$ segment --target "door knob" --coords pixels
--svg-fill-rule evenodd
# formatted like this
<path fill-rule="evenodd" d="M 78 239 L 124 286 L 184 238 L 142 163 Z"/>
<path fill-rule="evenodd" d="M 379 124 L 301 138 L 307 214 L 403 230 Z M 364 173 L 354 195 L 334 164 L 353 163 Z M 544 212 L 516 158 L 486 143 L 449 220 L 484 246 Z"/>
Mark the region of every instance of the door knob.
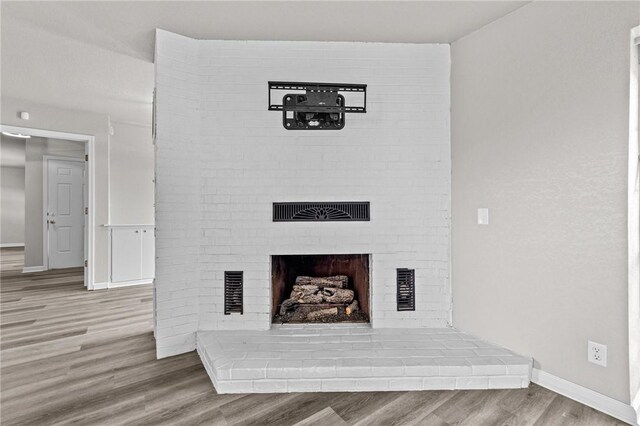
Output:
<path fill-rule="evenodd" d="M 55 220 L 49 220 L 50 225 L 51 224 L 55 224 L 56 223 Z"/>

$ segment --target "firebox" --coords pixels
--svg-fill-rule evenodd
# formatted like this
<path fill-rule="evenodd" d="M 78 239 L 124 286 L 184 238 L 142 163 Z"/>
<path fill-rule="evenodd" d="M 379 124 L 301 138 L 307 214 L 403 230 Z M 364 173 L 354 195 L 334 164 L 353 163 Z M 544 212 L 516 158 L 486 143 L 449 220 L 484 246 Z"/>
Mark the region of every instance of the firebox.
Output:
<path fill-rule="evenodd" d="M 370 316 L 370 274 L 369 270 L 370 254 L 315 254 L 313 255 L 272 255 L 272 322 L 277 324 L 286 323 L 308 323 L 369 322 Z"/>

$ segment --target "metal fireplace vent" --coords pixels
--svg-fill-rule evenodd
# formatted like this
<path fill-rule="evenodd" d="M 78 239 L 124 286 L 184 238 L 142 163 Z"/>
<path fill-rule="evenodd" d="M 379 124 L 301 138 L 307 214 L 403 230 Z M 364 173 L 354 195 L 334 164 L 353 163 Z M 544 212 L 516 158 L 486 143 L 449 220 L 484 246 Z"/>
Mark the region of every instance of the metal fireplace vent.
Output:
<path fill-rule="evenodd" d="M 232 313 L 236 313 L 243 314 L 243 271 L 225 271 L 224 280 L 224 314 L 228 315 Z"/>
<path fill-rule="evenodd" d="M 370 221 L 370 209 L 369 202 L 282 202 L 280 203 L 273 203 L 273 222 L 304 221 Z"/>
<path fill-rule="evenodd" d="M 415 269 L 397 268 L 397 311 L 415 311 Z"/>

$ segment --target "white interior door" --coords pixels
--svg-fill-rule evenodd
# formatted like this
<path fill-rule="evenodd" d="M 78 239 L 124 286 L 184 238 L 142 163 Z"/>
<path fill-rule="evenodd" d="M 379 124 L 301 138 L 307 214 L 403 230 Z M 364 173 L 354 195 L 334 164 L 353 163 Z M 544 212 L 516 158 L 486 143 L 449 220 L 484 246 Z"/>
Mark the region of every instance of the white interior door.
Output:
<path fill-rule="evenodd" d="M 63 160 L 55 159 L 47 159 L 47 224 L 49 269 L 84 266 L 84 172 L 85 166 L 84 161 Z"/>

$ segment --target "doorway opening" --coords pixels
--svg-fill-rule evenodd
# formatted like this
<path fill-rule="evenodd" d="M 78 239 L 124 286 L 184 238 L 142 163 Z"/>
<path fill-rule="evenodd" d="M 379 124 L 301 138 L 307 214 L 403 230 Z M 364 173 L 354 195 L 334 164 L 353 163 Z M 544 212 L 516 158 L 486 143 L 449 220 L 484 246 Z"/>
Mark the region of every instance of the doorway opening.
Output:
<path fill-rule="evenodd" d="M 24 273 L 62 269 L 75 268 L 78 273 L 83 273 L 85 287 L 91 291 L 94 286 L 94 225 L 95 221 L 94 172 L 92 161 L 94 150 L 94 136 L 2 125 L 3 169 L 4 174 L 5 147 L 9 147 L 15 158 L 20 159 L 20 146 L 22 150 L 23 183 L 22 190 L 23 209 L 22 238 L 17 244 L 24 245 Z M 14 239 L 19 240 L 18 230 Z"/>

